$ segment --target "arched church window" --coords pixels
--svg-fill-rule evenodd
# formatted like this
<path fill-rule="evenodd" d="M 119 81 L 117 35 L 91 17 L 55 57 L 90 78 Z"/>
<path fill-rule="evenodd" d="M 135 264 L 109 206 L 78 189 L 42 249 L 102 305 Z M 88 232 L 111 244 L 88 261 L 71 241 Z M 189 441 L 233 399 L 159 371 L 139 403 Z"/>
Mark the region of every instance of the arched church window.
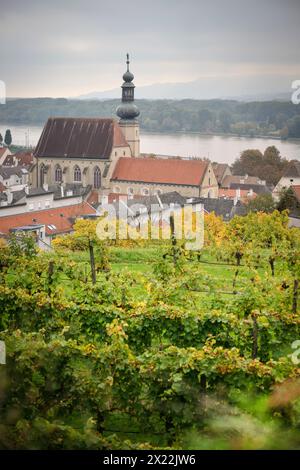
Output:
<path fill-rule="evenodd" d="M 99 189 L 101 186 L 101 172 L 98 166 L 94 168 L 94 187 L 95 189 Z"/>
<path fill-rule="evenodd" d="M 55 170 L 55 182 L 60 183 L 58 182 L 62 182 L 62 167 L 61 169 L 60 165 L 56 165 Z"/>
<path fill-rule="evenodd" d="M 74 169 L 74 182 L 81 182 L 81 171 L 78 165 L 76 165 Z"/>
<path fill-rule="evenodd" d="M 42 187 L 44 184 L 45 169 L 45 165 L 43 163 L 40 167 L 40 186 Z"/>

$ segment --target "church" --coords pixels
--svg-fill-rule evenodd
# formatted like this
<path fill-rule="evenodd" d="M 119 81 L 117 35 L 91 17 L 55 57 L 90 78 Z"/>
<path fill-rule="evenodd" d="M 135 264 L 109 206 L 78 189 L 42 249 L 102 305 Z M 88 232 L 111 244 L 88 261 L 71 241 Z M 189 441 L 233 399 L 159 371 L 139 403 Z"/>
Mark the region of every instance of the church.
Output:
<path fill-rule="evenodd" d="M 34 153 L 36 164 L 36 186 L 46 188 L 54 185 L 91 187 L 93 191 L 98 193 L 98 200 L 103 196 L 107 196 L 111 193 L 124 194 L 130 197 L 158 194 L 175 190 L 187 197 L 218 197 L 218 184 L 212 166 L 208 161 L 173 158 L 145 157 L 140 154 L 140 137 L 138 117 L 140 112 L 134 101 L 134 76 L 129 69 L 129 55 L 127 54 L 127 69 L 123 75 L 122 94 L 122 101 L 115 111 L 120 120 L 111 119 L 50 117 L 46 123 Z"/>

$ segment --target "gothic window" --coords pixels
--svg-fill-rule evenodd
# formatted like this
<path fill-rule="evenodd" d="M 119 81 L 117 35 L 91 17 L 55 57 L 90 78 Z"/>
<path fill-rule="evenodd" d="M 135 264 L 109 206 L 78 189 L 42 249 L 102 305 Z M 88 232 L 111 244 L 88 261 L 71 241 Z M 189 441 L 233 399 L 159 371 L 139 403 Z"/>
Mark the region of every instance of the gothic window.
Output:
<path fill-rule="evenodd" d="M 74 169 L 74 182 L 81 182 L 81 171 L 79 167 L 79 166 L 76 165 Z"/>
<path fill-rule="evenodd" d="M 44 175 L 45 167 L 43 163 L 40 167 L 40 186 L 42 187 L 44 184 Z"/>
<path fill-rule="evenodd" d="M 99 189 L 101 186 L 101 172 L 98 166 L 94 168 L 94 187 L 95 189 Z"/>
<path fill-rule="evenodd" d="M 61 165 L 56 165 L 55 170 L 55 182 L 60 183 L 58 182 L 62 182 L 62 170 L 60 166 Z"/>

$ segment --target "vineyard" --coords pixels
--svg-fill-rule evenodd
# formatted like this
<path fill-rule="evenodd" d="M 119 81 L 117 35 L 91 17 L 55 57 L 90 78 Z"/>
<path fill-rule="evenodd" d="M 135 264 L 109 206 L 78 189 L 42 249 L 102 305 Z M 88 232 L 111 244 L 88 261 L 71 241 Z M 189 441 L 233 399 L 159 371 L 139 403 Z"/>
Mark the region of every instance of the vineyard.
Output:
<path fill-rule="evenodd" d="M 225 223 L 213 214 L 207 215 L 205 221 L 205 244 L 201 252 L 185 251 L 183 243 L 175 240 L 157 242 L 116 240 L 102 243 L 96 238 L 95 221 L 76 221 L 74 234 L 58 238 L 53 243 L 54 251 L 47 253 L 37 252 L 32 238 L 12 236 L 0 249 L 0 339 L 6 344 L 6 364 L 0 364 L 0 448 L 8 449 L 300 449 L 300 340 L 300 302 L 299 298 L 300 262 L 300 231 L 288 227 L 288 213 L 275 211 L 271 214 L 251 213 Z"/>

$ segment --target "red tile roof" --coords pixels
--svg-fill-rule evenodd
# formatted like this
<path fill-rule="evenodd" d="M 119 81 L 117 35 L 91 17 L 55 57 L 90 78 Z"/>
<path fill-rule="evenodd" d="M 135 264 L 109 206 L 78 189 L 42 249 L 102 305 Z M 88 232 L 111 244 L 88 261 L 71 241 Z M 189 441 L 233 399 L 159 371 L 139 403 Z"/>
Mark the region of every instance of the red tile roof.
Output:
<path fill-rule="evenodd" d="M 85 215 L 91 214 L 95 214 L 97 211 L 86 202 L 75 205 L 42 210 L 34 212 L 27 212 L 22 214 L 0 217 L 0 233 L 9 234 L 10 229 L 28 225 L 42 224 L 46 226 L 46 234 L 49 235 L 70 232 L 72 228 L 75 218 Z M 57 228 L 50 230 L 49 225 L 55 226 Z"/>
<path fill-rule="evenodd" d="M 0 147 L 0 157 L 8 150 L 7 147 Z"/>
<path fill-rule="evenodd" d="M 176 185 L 199 186 L 201 183 L 208 166 L 207 162 L 199 160 L 167 159 L 153 158 L 128 158 L 120 157 L 117 163 L 111 179 L 115 181 L 141 182 L 148 183 L 156 183 Z"/>
<path fill-rule="evenodd" d="M 2 165 L 5 166 L 13 166 L 14 164 L 14 156 L 11 154 L 10 154 L 6 156 L 4 160 Z"/>
<path fill-rule="evenodd" d="M 298 200 L 299 202 L 300 200 L 300 185 L 292 185 L 292 188 L 296 197 Z"/>
<path fill-rule="evenodd" d="M 33 153 L 29 151 L 25 152 L 19 152 L 14 155 L 15 157 L 18 161 L 18 165 L 24 166 L 28 166 L 32 164 L 33 162 Z"/>
<path fill-rule="evenodd" d="M 221 188 L 219 190 L 219 198 L 224 198 L 233 199 L 236 197 L 237 189 L 233 189 Z M 240 199 L 252 199 L 256 197 L 257 195 L 254 191 L 252 195 L 252 197 L 249 193 L 249 190 L 241 189 L 240 190 Z"/>
<path fill-rule="evenodd" d="M 34 153 L 35 156 L 40 157 L 93 158 L 109 158 L 114 146 L 129 146 L 117 122 L 112 119 L 84 118 L 49 118 L 44 128 Z"/>

